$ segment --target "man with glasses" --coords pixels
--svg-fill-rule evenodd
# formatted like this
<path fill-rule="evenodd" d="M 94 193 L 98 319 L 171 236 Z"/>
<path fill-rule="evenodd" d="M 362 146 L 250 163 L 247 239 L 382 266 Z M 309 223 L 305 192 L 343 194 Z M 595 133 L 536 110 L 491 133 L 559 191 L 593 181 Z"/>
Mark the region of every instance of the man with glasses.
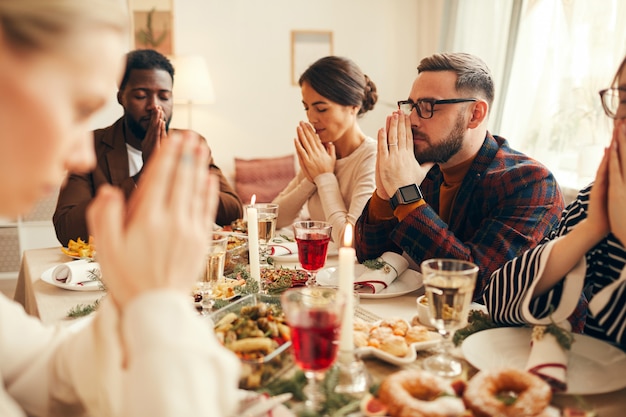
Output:
<path fill-rule="evenodd" d="M 81 174 L 70 174 L 65 185 L 60 192 L 53 221 L 58 240 L 66 246 L 70 239 L 76 240 L 80 237 L 86 242 L 89 237 L 85 216 L 87 207 L 102 184 L 111 184 L 120 188 L 128 199 L 134 191 L 143 171 L 143 167 L 163 139 L 167 137 L 173 110 L 173 99 L 172 92 L 174 76 L 174 69 L 171 63 L 165 56 L 154 50 L 145 49 L 132 51 L 127 54 L 126 65 L 117 96 L 118 101 L 125 113 L 112 126 L 94 131 L 94 143 L 98 165 L 93 172 Z M 209 168 L 210 172 L 218 177 L 220 186 L 219 205 L 216 221 L 219 225 L 227 225 L 242 216 L 243 208 L 240 199 L 211 157 Z M 201 141 L 205 139 L 193 131 Z"/>
<path fill-rule="evenodd" d="M 431 258 L 456 258 L 475 262 L 480 269 L 473 299 L 478 300 L 492 272 L 506 262 L 539 242 L 558 221 L 564 205 L 562 195 L 556 180 L 548 169 L 536 161 L 510 148 L 506 140 L 487 132 L 488 115 L 494 99 L 494 86 L 490 71 L 484 62 L 475 56 L 463 53 L 444 53 L 431 56 L 421 60 L 408 100 L 398 101 L 399 110 L 387 118 L 386 127 L 379 130 L 375 191 L 356 224 L 355 243 L 358 259 L 362 261 L 378 257 L 387 251 L 403 253 L 417 270 L 421 261 Z"/>

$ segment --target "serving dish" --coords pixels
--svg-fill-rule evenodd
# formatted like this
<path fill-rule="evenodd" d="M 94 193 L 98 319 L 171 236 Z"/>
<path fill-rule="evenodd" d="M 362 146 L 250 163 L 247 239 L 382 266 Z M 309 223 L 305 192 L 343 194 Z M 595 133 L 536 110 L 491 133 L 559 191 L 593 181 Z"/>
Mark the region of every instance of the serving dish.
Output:
<path fill-rule="evenodd" d="M 417 351 L 429 349 L 435 346 L 439 343 L 441 337 L 437 332 L 429 331 L 425 331 L 426 340 L 410 343 L 407 342 L 408 349 L 406 354 L 402 356 L 395 355 L 384 350 L 371 345 L 356 347 L 355 350 L 358 355 L 365 357 L 372 356 L 384 361 L 398 366 L 407 365 L 413 362 L 417 359 Z M 375 330 L 385 326 L 381 323 L 388 322 L 402 322 L 407 330 L 412 327 L 406 320 L 400 319 L 393 319 L 391 320 L 382 320 L 371 323 L 355 320 L 355 340 L 358 332 L 364 332 L 371 337 L 367 341 L 377 338 L 371 336 Z M 428 329 L 424 326 L 420 326 L 420 333 Z M 397 331 L 394 331 L 394 335 L 398 335 Z"/>
<path fill-rule="evenodd" d="M 265 385 L 275 378 L 279 376 L 289 367 L 293 364 L 293 358 L 291 352 L 291 340 L 282 340 L 274 350 L 259 357 L 252 358 L 239 352 L 235 352 L 239 356 L 242 366 L 242 370 L 239 383 L 239 387 L 243 389 L 257 389 Z M 273 309 L 275 316 L 282 316 L 282 309 L 280 303 L 280 297 L 276 296 L 261 294 L 250 294 L 209 315 L 214 327 L 218 325 L 227 316 L 233 313 L 238 317 L 242 316 L 242 309 L 251 308 L 261 304 Z"/>

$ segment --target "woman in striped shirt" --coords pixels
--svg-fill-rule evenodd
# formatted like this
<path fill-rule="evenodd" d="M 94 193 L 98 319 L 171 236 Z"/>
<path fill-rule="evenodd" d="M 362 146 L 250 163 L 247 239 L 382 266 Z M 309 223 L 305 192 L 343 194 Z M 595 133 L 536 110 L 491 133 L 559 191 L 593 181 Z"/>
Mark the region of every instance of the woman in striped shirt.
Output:
<path fill-rule="evenodd" d="M 483 294 L 483 299 L 494 321 L 501 324 L 516 325 L 531 322 L 548 317 L 568 317 L 574 329 L 595 337 L 613 342 L 626 351 L 626 216 L 624 210 L 626 206 L 626 57 L 622 62 L 613 80 L 612 87 L 600 92 L 603 107 L 607 115 L 614 120 L 613 136 L 610 147 L 606 149 L 593 184 L 580 191 L 576 200 L 567 207 L 558 226 L 540 245 L 507 263 L 500 269 L 494 272 Z"/>

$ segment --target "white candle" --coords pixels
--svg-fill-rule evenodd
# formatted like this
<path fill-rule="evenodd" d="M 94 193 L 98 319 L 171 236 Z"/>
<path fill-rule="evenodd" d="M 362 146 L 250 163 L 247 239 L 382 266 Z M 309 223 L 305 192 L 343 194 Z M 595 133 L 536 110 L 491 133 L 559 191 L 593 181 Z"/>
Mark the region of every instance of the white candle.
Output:
<path fill-rule="evenodd" d="M 259 285 L 259 292 L 261 292 L 260 271 L 259 248 L 258 216 L 257 210 L 254 206 L 256 199 L 256 195 L 252 195 L 251 203 L 247 210 L 247 218 L 248 238 L 249 252 L 250 274 L 251 277 L 256 280 Z"/>
<path fill-rule="evenodd" d="M 339 249 L 339 291 L 345 295 L 345 308 L 341 328 L 339 351 L 350 351 L 354 350 L 353 333 L 354 301 L 354 279 L 355 251 L 352 247 L 352 224 L 347 224 L 344 231 L 344 246 Z"/>

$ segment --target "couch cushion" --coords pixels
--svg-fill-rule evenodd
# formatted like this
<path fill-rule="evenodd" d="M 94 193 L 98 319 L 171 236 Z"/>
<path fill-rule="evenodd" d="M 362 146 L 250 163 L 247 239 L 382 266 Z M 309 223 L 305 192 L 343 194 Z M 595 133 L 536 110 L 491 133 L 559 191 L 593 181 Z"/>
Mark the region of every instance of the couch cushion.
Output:
<path fill-rule="evenodd" d="M 268 158 L 245 159 L 235 158 L 235 187 L 238 194 L 244 205 L 249 203 L 252 195 L 256 193 L 256 201 L 262 203 L 271 202 L 289 182 L 295 175 L 295 156 L 293 154 L 285 156 Z"/>

